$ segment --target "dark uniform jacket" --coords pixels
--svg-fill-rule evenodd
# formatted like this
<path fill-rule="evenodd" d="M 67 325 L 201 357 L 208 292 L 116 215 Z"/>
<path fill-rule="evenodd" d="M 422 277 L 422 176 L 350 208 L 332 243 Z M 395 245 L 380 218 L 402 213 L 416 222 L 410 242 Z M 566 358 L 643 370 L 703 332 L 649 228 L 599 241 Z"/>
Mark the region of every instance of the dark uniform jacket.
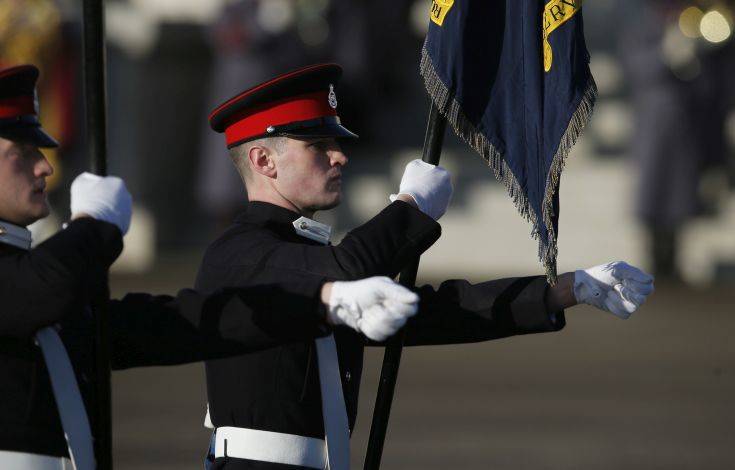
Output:
<path fill-rule="evenodd" d="M 92 281 L 107 269 L 123 248 L 119 230 L 113 225 L 91 219 L 81 219 L 70 224 L 66 229 L 30 252 L 0 243 L 0 450 L 26 452 L 56 456 L 68 455 L 54 397 L 41 351 L 33 342 L 33 333 L 43 327 L 59 322 L 61 337 L 72 361 L 84 400 L 88 410 L 94 405 L 93 388 L 93 322 L 85 304 Z M 309 278 L 285 286 L 271 285 L 258 287 L 257 294 L 248 289 L 222 290 L 205 297 L 191 290 L 183 290 L 175 297 L 132 294 L 110 304 L 113 369 L 152 365 L 178 364 L 261 349 L 292 341 L 302 341 L 324 332 L 323 312 L 319 312 L 321 280 Z M 283 322 L 299 326 L 293 331 L 285 331 L 279 327 Z"/>
<path fill-rule="evenodd" d="M 405 203 L 396 201 L 367 223 L 347 234 L 338 246 L 325 246 L 296 234 L 292 223 L 299 218 L 299 214 L 265 202 L 251 202 L 230 228 L 208 248 L 199 271 L 196 287 L 200 292 L 211 292 L 223 286 L 255 286 L 276 281 L 314 279 L 351 280 L 377 275 L 396 276 L 406 263 L 429 248 L 440 237 L 440 226 L 432 219 Z M 207 385 L 211 417 L 215 427 L 233 426 L 320 438 L 324 437 L 315 341 L 303 341 L 235 357 L 206 361 Z M 406 345 L 444 344 L 480 341 L 520 334 L 559 330 L 564 326 L 563 312 L 550 316 L 545 309 L 546 280 L 542 277 L 506 279 L 473 285 L 465 281 L 446 281 L 436 291 L 428 285 L 419 289 L 421 301 L 419 314 L 407 324 Z M 334 332 L 337 345 L 343 389 L 350 427 L 354 426 L 366 338 L 346 327 L 336 327 Z M 293 468 L 285 465 L 219 458 L 214 468 Z M 283 322 L 280 328 L 292 334 L 299 325 Z"/>

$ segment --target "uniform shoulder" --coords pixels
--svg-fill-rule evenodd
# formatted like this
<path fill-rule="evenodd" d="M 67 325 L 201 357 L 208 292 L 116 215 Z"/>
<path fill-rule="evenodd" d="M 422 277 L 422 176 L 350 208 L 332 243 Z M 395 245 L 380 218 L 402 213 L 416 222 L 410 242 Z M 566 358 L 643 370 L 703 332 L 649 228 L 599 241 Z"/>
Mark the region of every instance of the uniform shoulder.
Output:
<path fill-rule="evenodd" d="M 283 241 L 276 233 L 261 225 L 245 222 L 230 227 L 207 247 L 202 264 L 219 265 L 251 264 L 255 262 L 258 254 L 262 253 L 272 246 Z"/>

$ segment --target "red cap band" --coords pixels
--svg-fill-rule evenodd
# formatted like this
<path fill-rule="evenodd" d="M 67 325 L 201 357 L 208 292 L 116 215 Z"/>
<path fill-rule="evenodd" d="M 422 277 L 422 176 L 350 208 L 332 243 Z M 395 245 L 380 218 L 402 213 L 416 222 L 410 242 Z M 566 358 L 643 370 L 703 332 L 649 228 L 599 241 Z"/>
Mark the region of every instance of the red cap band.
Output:
<path fill-rule="evenodd" d="M 26 115 L 36 115 L 33 96 L 15 96 L 15 97 L 0 99 L 0 118 L 11 118 Z"/>
<path fill-rule="evenodd" d="M 259 136 L 266 134 L 268 126 L 277 126 L 300 121 L 304 121 L 324 117 L 337 115 L 336 109 L 330 107 L 327 90 L 313 93 L 305 94 L 278 101 L 256 108 L 247 109 L 240 114 L 233 115 L 225 129 L 226 142 L 228 146 Z"/>

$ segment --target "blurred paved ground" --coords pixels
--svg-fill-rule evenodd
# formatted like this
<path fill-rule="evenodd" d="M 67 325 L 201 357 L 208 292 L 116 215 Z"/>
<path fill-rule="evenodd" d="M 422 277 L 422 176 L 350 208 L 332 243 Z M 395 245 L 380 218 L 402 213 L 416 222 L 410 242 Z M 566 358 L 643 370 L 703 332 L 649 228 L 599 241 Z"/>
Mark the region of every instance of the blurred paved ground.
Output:
<path fill-rule="evenodd" d="M 626 322 L 581 306 L 569 311 L 567 328 L 561 333 L 512 338 L 491 343 L 453 347 L 418 348 L 405 351 L 383 462 L 383 469 L 441 469 L 452 468 L 508 470 L 580 469 L 735 469 L 735 430 L 735 342 L 730 340 L 735 327 L 735 290 L 726 287 L 701 291 L 661 286 L 636 317 Z M 205 400 L 202 365 L 145 369 L 115 373 L 113 382 L 116 469 L 199 469 L 209 433 L 201 427 Z M 192 284 L 194 259 L 163 260 L 166 267 L 145 278 L 112 278 L 114 292 L 136 291 L 170 292 Z M 353 438 L 353 469 L 362 468 L 382 350 L 368 351 L 357 429 Z"/>

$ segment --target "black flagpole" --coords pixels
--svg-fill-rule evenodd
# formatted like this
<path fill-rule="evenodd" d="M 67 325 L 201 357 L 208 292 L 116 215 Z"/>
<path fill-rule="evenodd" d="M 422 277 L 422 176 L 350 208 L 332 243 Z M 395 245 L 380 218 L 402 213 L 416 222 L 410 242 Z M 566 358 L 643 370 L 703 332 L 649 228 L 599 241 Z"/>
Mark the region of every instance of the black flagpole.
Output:
<path fill-rule="evenodd" d="M 83 41 L 84 47 L 83 62 L 87 140 L 91 168 L 93 173 L 102 176 L 107 176 L 106 96 L 105 73 L 104 0 L 83 0 Z M 95 293 L 92 300 L 95 322 L 95 387 L 96 409 L 90 411 L 94 425 L 93 431 L 97 466 L 97 470 L 112 470 L 112 434 L 110 366 L 110 340 L 107 304 L 109 297 L 107 273 L 103 272 L 100 277 L 98 288 L 93 289 Z"/>
<path fill-rule="evenodd" d="M 391 408 L 403 347 L 405 332 L 402 330 L 387 341 L 385 350 L 378 391 L 376 399 L 364 468 L 366 470 L 379 470 Z M 422 159 L 425 162 L 436 165 L 439 163 L 446 126 L 446 119 L 438 111 L 433 102 L 430 109 L 425 138 Z M 411 288 L 415 286 L 416 279 L 419 263 L 418 257 L 408 264 L 401 273 L 399 280 L 401 285 Z"/>

